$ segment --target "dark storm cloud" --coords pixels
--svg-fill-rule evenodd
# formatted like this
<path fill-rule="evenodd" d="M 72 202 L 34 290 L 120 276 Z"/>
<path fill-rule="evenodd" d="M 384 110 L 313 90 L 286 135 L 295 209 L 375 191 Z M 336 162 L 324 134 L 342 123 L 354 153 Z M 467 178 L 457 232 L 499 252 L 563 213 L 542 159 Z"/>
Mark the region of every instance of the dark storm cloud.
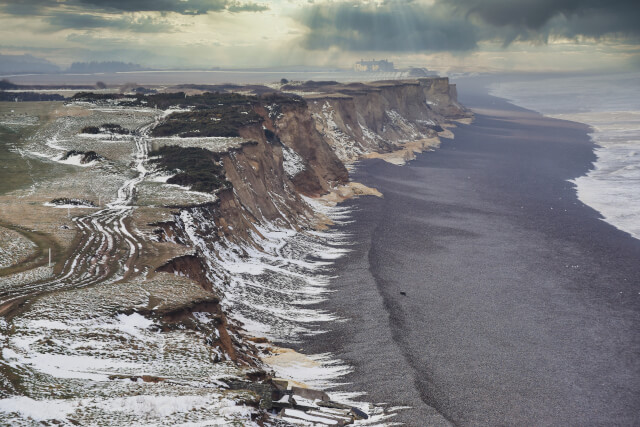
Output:
<path fill-rule="evenodd" d="M 100 15 L 65 13 L 54 13 L 47 17 L 49 28 L 44 32 L 55 31 L 62 29 L 74 29 L 78 30 L 100 28 L 113 28 L 113 29 L 152 33 L 159 32 L 167 32 L 172 31 L 173 25 L 168 21 L 147 16 L 139 17 Z"/>
<path fill-rule="evenodd" d="M 498 27 L 510 26 L 524 28 L 531 30 L 544 30 L 547 25 L 558 25 L 565 22 L 576 27 L 573 31 L 585 35 L 600 35 L 606 33 L 618 33 L 625 32 L 640 34 L 640 1 L 636 0 L 445 0 L 438 0 L 442 3 L 446 3 L 469 16 L 478 16 L 487 24 Z M 554 18 L 562 17 L 564 20 L 554 22 Z"/>
<path fill-rule="evenodd" d="M 68 0 L 64 2 L 60 2 L 53 0 L 0 0 L 0 10 L 5 13 L 15 15 L 35 15 L 49 11 L 63 9 L 70 12 L 97 12 L 110 13 L 133 12 L 171 12 L 186 15 L 199 15 L 214 12 L 228 11 L 233 12 L 258 12 L 268 10 L 268 6 L 264 4 L 251 2 L 240 2 L 236 0 Z"/>
<path fill-rule="evenodd" d="M 175 27 L 165 15 L 175 13 L 183 15 L 201 15 L 206 13 L 227 11 L 232 13 L 251 12 L 261 12 L 269 9 L 265 5 L 252 2 L 241 2 L 237 0 L 69 0 L 62 2 L 51 0 L 0 0 L 0 12 L 10 15 L 38 17 L 49 26 L 42 28 L 42 32 L 51 32 L 66 29 L 82 30 L 98 28 L 109 28 L 144 33 L 173 31 Z M 131 12 L 156 12 L 155 16 L 138 16 L 132 17 Z M 158 14 L 165 16 L 161 19 Z"/>
<path fill-rule="evenodd" d="M 353 51 L 407 51 L 430 50 L 436 51 L 451 50 L 469 50 L 476 47 L 477 36 L 475 27 L 462 17 L 442 16 L 443 8 L 432 6 L 427 7 L 413 2 L 391 2 L 381 5 L 361 5 L 351 2 L 317 4 L 305 8 L 299 18 L 311 30 L 303 40 L 304 46 L 310 49 L 324 49 L 332 46 Z"/>
<path fill-rule="evenodd" d="M 176 0 L 74 0 L 77 4 L 97 7 L 101 9 L 130 12 L 173 12 L 188 15 L 195 15 L 204 14 L 210 12 L 216 12 L 224 10 L 230 2 L 225 0 L 190 0 L 186 1 Z"/>
<path fill-rule="evenodd" d="M 551 37 L 573 38 L 581 36 L 598 39 L 609 35 L 636 44 L 640 38 L 640 0 L 437 0 L 433 3 L 409 0 L 388 0 L 380 4 L 363 4 L 347 1 L 332 2 L 308 5 L 297 18 L 310 30 L 301 42 L 309 49 L 323 49 L 335 47 L 350 51 L 462 51 L 474 49 L 479 41 L 498 40 L 507 45 L 515 40 L 545 42 Z"/>

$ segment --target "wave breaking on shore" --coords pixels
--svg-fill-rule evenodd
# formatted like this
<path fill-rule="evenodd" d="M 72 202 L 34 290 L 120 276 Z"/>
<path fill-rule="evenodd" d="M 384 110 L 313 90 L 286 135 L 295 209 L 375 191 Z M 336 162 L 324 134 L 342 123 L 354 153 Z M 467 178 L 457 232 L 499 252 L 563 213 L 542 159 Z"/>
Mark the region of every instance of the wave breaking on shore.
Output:
<path fill-rule="evenodd" d="M 573 179 L 579 199 L 599 212 L 605 221 L 640 240 L 640 181 L 640 73 L 630 73 L 621 75 L 555 77 L 545 79 L 492 84 L 489 91 L 492 95 L 507 99 L 515 104 L 541 113 L 549 117 L 583 123 L 592 127 L 591 138 L 596 143 L 595 152 L 597 159 L 592 170 L 584 176 Z"/>

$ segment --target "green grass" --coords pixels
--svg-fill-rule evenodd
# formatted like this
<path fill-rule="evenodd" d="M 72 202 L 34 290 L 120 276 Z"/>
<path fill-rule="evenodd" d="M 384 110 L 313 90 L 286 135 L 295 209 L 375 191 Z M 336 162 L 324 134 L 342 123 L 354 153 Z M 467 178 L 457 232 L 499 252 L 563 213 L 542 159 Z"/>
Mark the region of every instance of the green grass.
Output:
<path fill-rule="evenodd" d="M 35 158 L 23 157 L 16 150 L 21 149 L 38 130 L 49 121 L 49 115 L 56 109 L 62 106 L 62 102 L 32 102 L 26 103 L 0 102 L 0 114 L 3 118 L 38 117 L 39 119 L 34 125 L 14 127 L 0 126 L 0 195 L 18 189 L 27 187 L 37 181 L 50 180 L 76 170 L 73 166 L 62 165 L 51 162 L 46 162 Z"/>

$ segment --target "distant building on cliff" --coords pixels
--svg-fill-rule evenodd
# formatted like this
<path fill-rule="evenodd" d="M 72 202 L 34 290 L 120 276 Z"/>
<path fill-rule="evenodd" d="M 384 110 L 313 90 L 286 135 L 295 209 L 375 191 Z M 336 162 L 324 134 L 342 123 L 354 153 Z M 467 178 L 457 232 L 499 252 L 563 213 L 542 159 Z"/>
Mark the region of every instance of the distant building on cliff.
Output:
<path fill-rule="evenodd" d="M 393 63 L 386 60 L 380 60 L 378 61 L 374 60 L 368 61 L 362 60 L 357 62 L 354 69 L 359 72 L 391 72 L 396 71 Z"/>

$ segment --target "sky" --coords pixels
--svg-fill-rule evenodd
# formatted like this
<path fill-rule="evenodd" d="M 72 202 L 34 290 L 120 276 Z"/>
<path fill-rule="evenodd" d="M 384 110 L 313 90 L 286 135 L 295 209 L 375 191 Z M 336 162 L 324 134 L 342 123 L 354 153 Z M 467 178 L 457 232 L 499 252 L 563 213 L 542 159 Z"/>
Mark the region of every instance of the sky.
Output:
<path fill-rule="evenodd" d="M 329 0 L 0 0 L 0 55 L 31 55 L 65 67 L 76 61 L 115 61 L 132 62 L 155 68 L 251 68 L 307 66 L 350 68 L 360 59 L 389 59 L 399 67 L 417 66 L 440 71 L 527 71 L 640 70 L 640 0 L 395 0 L 373 1 Z"/>

